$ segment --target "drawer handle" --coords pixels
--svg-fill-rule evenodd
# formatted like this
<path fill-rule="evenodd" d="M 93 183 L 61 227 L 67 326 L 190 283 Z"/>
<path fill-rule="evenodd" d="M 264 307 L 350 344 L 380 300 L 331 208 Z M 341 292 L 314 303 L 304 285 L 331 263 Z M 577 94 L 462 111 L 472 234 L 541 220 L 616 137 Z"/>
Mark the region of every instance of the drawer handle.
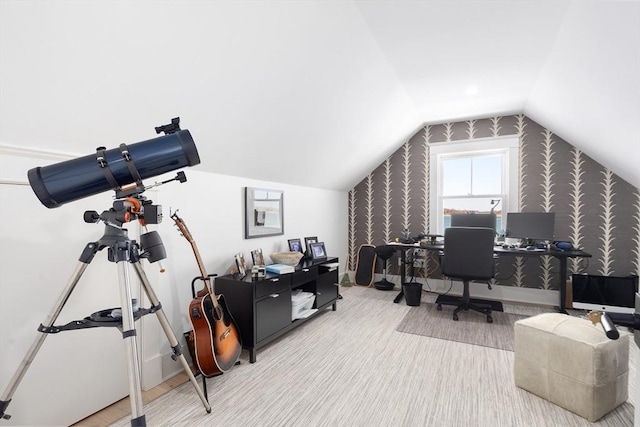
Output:
<path fill-rule="evenodd" d="M 279 294 L 270 294 L 270 296 L 269 294 L 270 298 L 274 298 L 274 299 L 279 297 Z"/>
<path fill-rule="evenodd" d="M 302 271 L 304 272 L 308 272 L 311 271 L 307 268 L 303 268 Z"/>
<path fill-rule="evenodd" d="M 279 280 L 279 278 L 278 278 L 269 279 L 273 282 L 278 282 Z"/>

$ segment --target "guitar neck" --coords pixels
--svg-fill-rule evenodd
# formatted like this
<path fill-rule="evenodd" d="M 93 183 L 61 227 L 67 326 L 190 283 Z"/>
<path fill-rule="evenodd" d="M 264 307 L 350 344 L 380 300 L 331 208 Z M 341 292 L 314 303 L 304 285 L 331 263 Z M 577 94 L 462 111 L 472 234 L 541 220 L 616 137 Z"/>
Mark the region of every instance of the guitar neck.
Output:
<path fill-rule="evenodd" d="M 209 277 L 196 245 L 195 242 L 191 242 L 192 249 L 194 253 L 200 273 L 205 283 L 208 293 L 213 294 L 213 290 L 210 281 Z"/>
<path fill-rule="evenodd" d="M 195 241 L 192 236 L 183 220 L 178 216 L 177 212 L 171 215 L 171 216 L 182 235 L 190 244 L 194 253 L 199 270 L 205 284 L 208 293 L 214 295 L 214 291 L 209 277 L 207 273 L 205 268 Z M 217 306 L 217 299 L 212 297 L 213 304 Z"/>

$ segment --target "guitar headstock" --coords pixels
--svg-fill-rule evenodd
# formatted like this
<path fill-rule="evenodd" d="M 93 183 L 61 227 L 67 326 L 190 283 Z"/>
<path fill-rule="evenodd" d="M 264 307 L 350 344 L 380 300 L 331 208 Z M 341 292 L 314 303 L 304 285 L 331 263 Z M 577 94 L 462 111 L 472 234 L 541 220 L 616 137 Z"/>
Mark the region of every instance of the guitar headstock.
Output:
<path fill-rule="evenodd" d="M 185 222 L 178 216 L 177 211 L 170 215 L 172 219 L 173 219 L 175 224 L 183 236 L 184 237 L 191 243 L 193 243 L 193 238 L 190 233 L 187 227 Z"/>

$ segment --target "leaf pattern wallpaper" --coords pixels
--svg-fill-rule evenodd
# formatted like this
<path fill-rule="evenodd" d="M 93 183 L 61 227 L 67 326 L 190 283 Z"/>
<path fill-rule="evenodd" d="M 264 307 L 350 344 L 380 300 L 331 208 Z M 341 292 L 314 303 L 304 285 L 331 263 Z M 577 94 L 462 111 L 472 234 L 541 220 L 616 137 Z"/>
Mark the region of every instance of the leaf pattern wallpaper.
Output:
<path fill-rule="evenodd" d="M 592 258 L 569 260 L 569 273 L 584 273 L 601 275 L 624 276 L 640 273 L 640 191 L 553 133 L 527 117 L 521 114 L 426 125 L 421 129 L 358 184 L 349 191 L 349 254 L 348 269 L 354 271 L 357 251 L 361 244 L 381 245 L 402 236 L 403 229 L 408 228 L 412 235 L 430 231 L 429 207 L 430 203 L 429 150 L 432 145 L 456 141 L 512 135 L 517 135 L 520 141 L 519 180 L 517 184 L 520 210 L 524 212 L 556 212 L 556 241 L 567 241 L 591 254 Z M 495 284 L 510 286 L 546 289 L 559 289 L 559 262 L 549 255 L 538 258 L 508 257 L 498 259 Z M 389 262 L 389 274 L 400 274 L 396 258 Z M 440 278 L 440 272 L 428 265 L 430 277 Z"/>

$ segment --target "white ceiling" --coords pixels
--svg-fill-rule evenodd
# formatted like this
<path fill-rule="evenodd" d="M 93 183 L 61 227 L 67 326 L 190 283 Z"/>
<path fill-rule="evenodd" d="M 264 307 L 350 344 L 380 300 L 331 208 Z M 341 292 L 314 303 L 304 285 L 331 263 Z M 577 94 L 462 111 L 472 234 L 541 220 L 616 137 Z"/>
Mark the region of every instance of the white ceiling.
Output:
<path fill-rule="evenodd" d="M 192 131 L 201 159 L 200 170 L 255 179 L 348 191 L 425 124 L 522 112 L 565 139 L 635 186 L 640 188 L 640 0 L 629 1 L 492 1 L 117 1 L 4 1 L 0 2 L 0 144 L 87 155 L 102 145 L 110 148 L 155 137 L 154 128 L 180 115 L 182 128 Z"/>

